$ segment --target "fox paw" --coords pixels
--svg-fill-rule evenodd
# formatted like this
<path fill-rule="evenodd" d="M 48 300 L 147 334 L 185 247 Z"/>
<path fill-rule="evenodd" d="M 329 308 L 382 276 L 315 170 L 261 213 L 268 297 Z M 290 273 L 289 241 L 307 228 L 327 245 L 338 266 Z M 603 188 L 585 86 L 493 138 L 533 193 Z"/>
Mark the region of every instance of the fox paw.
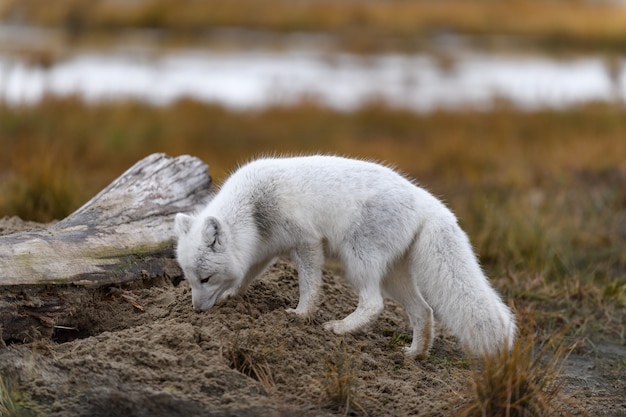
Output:
<path fill-rule="evenodd" d="M 334 321 L 330 321 L 323 324 L 323 328 L 328 331 L 333 331 L 334 333 L 339 335 L 347 333 L 350 329 L 347 329 L 343 320 L 332 320 Z"/>
<path fill-rule="evenodd" d="M 309 309 L 290 308 L 285 310 L 288 314 L 293 314 L 300 319 L 302 319 L 309 323 L 312 321 L 312 316 L 314 312 L 313 310 Z"/>
<path fill-rule="evenodd" d="M 416 347 L 410 346 L 412 347 L 403 347 L 401 351 L 405 354 L 404 355 L 410 358 L 422 359 L 426 359 L 428 357 L 428 353 L 429 353 L 427 349 L 419 349 Z"/>
<path fill-rule="evenodd" d="M 301 310 L 296 308 L 289 308 L 284 310 L 290 314 L 295 314 L 296 316 L 303 317 L 308 317 L 309 313 L 309 312 L 305 310 Z"/>

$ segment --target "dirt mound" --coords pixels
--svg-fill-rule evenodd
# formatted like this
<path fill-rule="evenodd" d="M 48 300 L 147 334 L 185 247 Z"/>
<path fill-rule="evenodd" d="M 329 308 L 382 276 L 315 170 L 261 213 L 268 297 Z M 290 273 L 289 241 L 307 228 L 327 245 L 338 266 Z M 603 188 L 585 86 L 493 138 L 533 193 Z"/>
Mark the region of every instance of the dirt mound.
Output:
<path fill-rule="evenodd" d="M 298 319 L 284 310 L 297 304 L 298 292 L 296 273 L 290 263 L 280 261 L 244 293 L 203 314 L 192 311 L 190 289 L 185 281 L 176 286 L 164 280 L 148 288 L 111 288 L 86 303 L 67 326 L 55 329 L 52 339 L 24 345 L 14 344 L 0 351 L 0 373 L 12 383 L 21 397 L 21 403 L 42 415 L 55 416 L 332 416 L 345 414 L 394 415 L 449 415 L 450 405 L 472 381 L 467 359 L 456 340 L 440 329 L 431 355 L 425 362 L 408 359 L 399 350 L 410 343 L 410 328 L 404 312 L 398 305 L 388 302 L 384 314 L 366 331 L 344 337 L 322 330 L 322 322 L 345 317 L 356 307 L 356 295 L 330 269 L 324 272 L 323 294 L 318 312 L 309 321 Z M 583 396 L 585 409 L 592 415 L 619 416 L 624 410 L 619 394 L 626 384 L 621 380 L 603 378 L 599 367 L 583 371 L 597 376 L 594 386 L 587 386 L 579 370 L 594 364 L 593 358 L 587 360 L 577 357 L 578 374 L 565 375 L 566 391 L 571 396 Z"/>
<path fill-rule="evenodd" d="M 409 327 L 400 308 L 391 303 L 369 332 L 340 337 L 321 329 L 321 322 L 346 316 L 356 305 L 355 294 L 327 272 L 324 279 L 324 299 L 317 314 L 309 323 L 283 311 L 297 304 L 298 291 L 295 272 L 290 264 L 281 261 L 261 280 L 253 284 L 246 294 L 229 300 L 209 312 L 199 314 L 192 311 L 190 290 L 184 281 L 178 286 L 160 286 L 124 292 L 125 297 L 115 296 L 95 301 L 88 314 L 99 329 L 111 328 L 96 335 L 80 338 L 85 330 L 75 329 L 76 339 L 63 343 L 40 342 L 29 345 L 13 346 L 0 353 L 5 374 L 19 376 L 19 385 L 46 415 L 150 415 L 294 415 L 335 415 L 346 407 L 333 401 L 342 401 L 339 387 L 332 387 L 339 379 L 352 386 L 352 408 L 361 407 L 373 415 L 390 414 L 409 414 L 445 403 L 449 393 L 468 381 L 462 355 L 452 340 L 438 339 L 431 361 L 421 363 L 405 358 L 398 348 L 410 340 Z M 447 368 L 456 377 L 444 382 L 439 374 Z M 66 339 L 70 339 L 73 330 L 67 330 Z M 459 365 L 450 369 L 450 362 Z"/>

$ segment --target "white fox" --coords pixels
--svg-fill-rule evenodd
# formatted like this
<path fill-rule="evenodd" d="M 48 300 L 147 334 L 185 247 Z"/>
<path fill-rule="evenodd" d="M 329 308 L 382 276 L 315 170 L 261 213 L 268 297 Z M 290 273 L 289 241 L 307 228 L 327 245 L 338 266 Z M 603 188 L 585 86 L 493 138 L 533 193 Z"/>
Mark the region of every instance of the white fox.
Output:
<path fill-rule="evenodd" d="M 406 308 L 413 330 L 412 344 L 404 352 L 410 356 L 426 357 L 434 339 L 434 314 L 473 354 L 492 354 L 512 346 L 516 332 L 515 317 L 488 282 L 479 265 L 468 239 L 450 210 L 438 199 L 391 169 L 375 163 L 332 156 L 306 156 L 289 158 L 263 158 L 244 165 L 228 178 L 208 205 L 195 216 L 178 213 L 175 219 L 175 231 L 178 237 L 177 258 L 191 287 L 193 308 L 197 311 L 209 310 L 217 301 L 242 291 L 279 256 L 290 255 L 297 267 L 300 297 L 296 308 L 287 311 L 306 318 L 314 312 L 322 283 L 322 270 L 325 252 L 335 255 L 343 264 L 347 281 L 357 290 L 359 298 L 357 309 L 344 319 L 325 323 L 324 328 L 339 334 L 356 331 L 374 320 L 383 310 L 383 292 Z"/>

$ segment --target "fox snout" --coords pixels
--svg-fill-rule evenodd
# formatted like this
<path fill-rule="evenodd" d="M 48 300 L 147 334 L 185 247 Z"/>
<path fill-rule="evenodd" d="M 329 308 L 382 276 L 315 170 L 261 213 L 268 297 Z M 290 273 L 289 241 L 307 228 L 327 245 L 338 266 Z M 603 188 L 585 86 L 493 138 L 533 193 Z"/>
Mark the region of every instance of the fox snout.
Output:
<path fill-rule="evenodd" d="M 210 309 L 215 303 L 215 296 L 212 297 L 208 294 L 204 292 L 200 291 L 196 291 L 192 290 L 192 304 L 194 311 L 198 313 L 206 311 Z"/>
<path fill-rule="evenodd" d="M 193 309 L 196 313 L 201 313 L 206 311 L 210 309 L 213 307 L 213 303 L 209 305 L 208 303 L 204 304 L 198 304 L 192 303 Z"/>
<path fill-rule="evenodd" d="M 192 291 L 192 304 L 193 308 L 196 313 L 200 313 L 206 311 L 210 309 L 215 305 L 220 305 L 226 300 L 232 297 L 237 292 L 231 291 L 227 291 L 218 297 L 217 296 L 217 301 L 213 300 L 208 300 L 204 299 L 200 296 L 195 297 Z"/>

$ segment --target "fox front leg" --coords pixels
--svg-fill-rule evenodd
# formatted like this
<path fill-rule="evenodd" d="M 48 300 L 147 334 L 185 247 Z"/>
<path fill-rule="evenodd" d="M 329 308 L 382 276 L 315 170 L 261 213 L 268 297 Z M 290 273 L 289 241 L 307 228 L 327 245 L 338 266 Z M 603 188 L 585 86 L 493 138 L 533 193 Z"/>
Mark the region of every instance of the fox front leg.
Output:
<path fill-rule="evenodd" d="M 291 255 L 298 271 L 299 293 L 299 301 L 296 309 L 290 308 L 286 310 L 289 313 L 293 313 L 301 317 L 308 318 L 315 311 L 322 283 L 322 268 L 324 260 L 324 256 L 322 243 L 300 247 L 294 250 Z"/>

